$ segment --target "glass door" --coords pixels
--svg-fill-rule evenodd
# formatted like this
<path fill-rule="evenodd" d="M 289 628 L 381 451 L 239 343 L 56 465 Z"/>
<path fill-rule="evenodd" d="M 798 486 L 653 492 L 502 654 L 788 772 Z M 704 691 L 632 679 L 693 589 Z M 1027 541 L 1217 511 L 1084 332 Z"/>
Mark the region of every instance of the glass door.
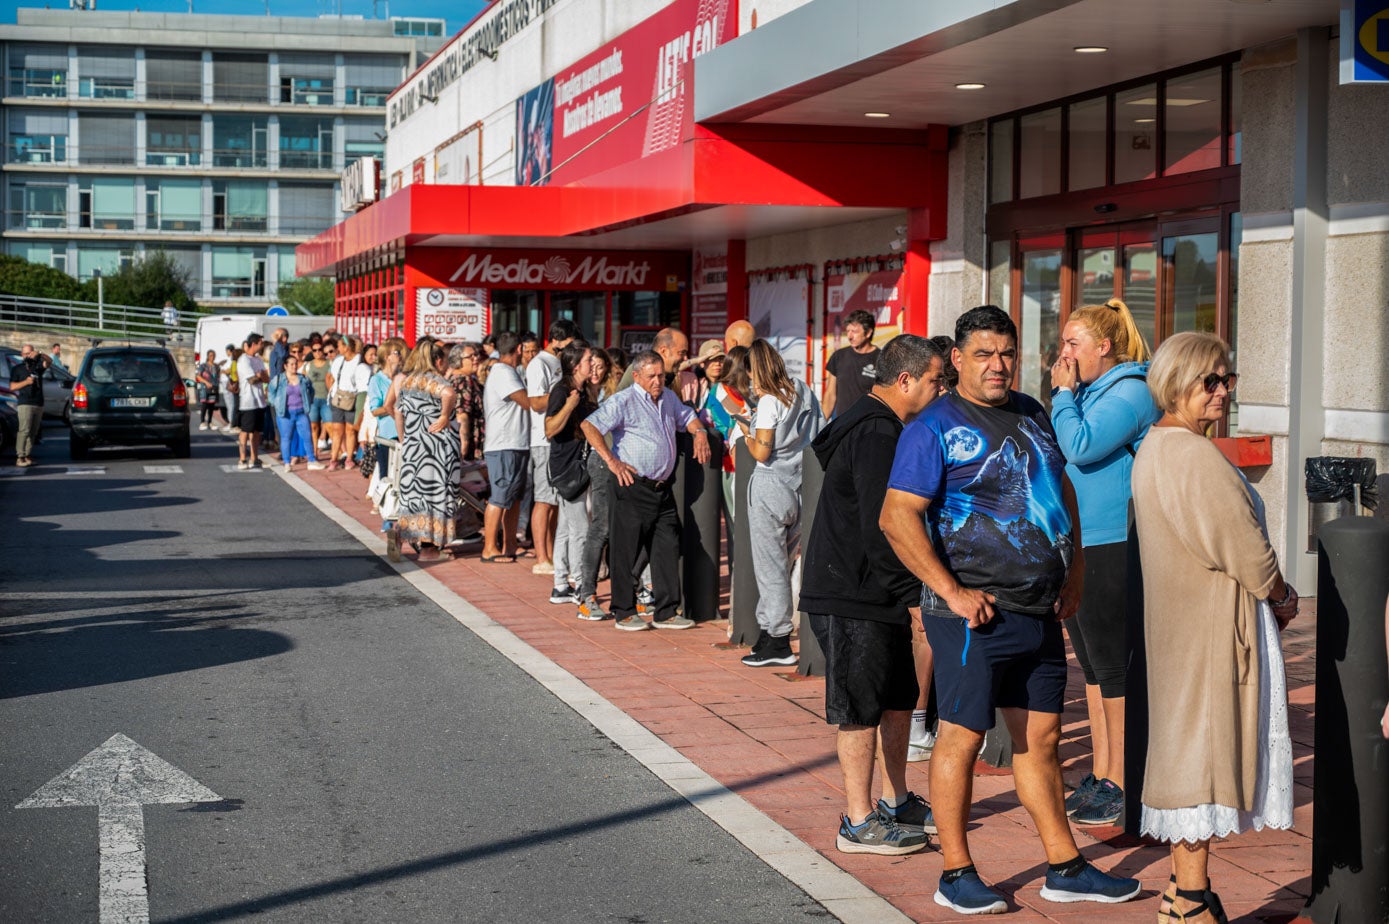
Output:
<path fill-rule="evenodd" d="M 592 345 L 601 346 L 606 345 L 608 310 L 608 293 L 585 291 L 556 291 L 548 293 L 549 309 L 547 324 L 559 318 L 567 318 L 574 321 L 579 329 L 580 337 Z"/>
<path fill-rule="evenodd" d="M 1061 324 L 1063 246 L 1046 238 L 1033 241 L 1020 241 L 1018 262 L 1020 309 L 1018 372 L 1014 388 L 1037 397 L 1049 407 L 1050 389 L 1050 370 L 1059 355 Z"/>

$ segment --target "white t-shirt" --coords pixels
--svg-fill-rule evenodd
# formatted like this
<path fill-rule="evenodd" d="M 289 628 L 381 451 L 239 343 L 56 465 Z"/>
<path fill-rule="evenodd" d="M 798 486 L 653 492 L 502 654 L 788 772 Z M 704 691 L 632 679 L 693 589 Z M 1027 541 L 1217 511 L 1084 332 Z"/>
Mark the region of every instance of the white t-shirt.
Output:
<path fill-rule="evenodd" d="M 329 370 L 334 380 L 334 384 L 330 391 L 330 395 L 337 392 L 352 393 L 365 390 L 365 386 L 358 388 L 357 383 L 363 369 L 369 369 L 361 361 L 358 355 L 349 360 L 339 355 L 332 363 Z M 370 376 L 369 371 L 365 379 L 369 381 Z"/>
<path fill-rule="evenodd" d="M 561 364 L 558 358 L 548 351 L 541 351 L 528 365 L 526 371 L 526 388 L 529 397 L 547 397 L 561 376 Z M 549 442 L 545 437 L 544 427 L 546 414 L 543 410 L 539 412 L 531 411 L 530 438 L 531 446 L 546 446 Z"/>
<path fill-rule="evenodd" d="M 528 450 L 530 445 L 530 430 L 529 411 L 508 397 L 518 391 L 524 391 L 525 387 L 518 372 L 510 365 L 499 362 L 491 366 L 484 389 L 485 451 L 514 450 Z"/>
<path fill-rule="evenodd" d="M 366 393 L 369 388 L 370 382 L 375 372 L 375 367 L 364 362 L 359 361 L 357 365 L 351 386 L 352 390 L 359 393 Z"/>
<path fill-rule="evenodd" d="M 266 371 L 266 364 L 258 357 L 245 352 L 237 361 L 237 373 L 239 386 L 238 399 L 238 409 L 243 410 L 263 409 L 267 406 L 266 383 L 251 381 L 258 375 Z"/>

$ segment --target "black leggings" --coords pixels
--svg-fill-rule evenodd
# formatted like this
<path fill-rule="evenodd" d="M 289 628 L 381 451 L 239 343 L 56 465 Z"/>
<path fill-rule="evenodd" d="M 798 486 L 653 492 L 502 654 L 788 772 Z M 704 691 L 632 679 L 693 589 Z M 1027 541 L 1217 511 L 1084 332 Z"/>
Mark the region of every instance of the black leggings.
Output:
<path fill-rule="evenodd" d="M 1103 699 L 1125 697 L 1127 674 L 1126 587 L 1127 573 L 1127 548 L 1125 542 L 1085 547 L 1085 571 L 1083 595 L 1077 615 L 1064 624 L 1088 685 L 1098 685 Z"/>
<path fill-rule="evenodd" d="M 200 423 L 207 424 L 212 423 L 214 413 L 217 405 L 203 402 L 200 406 Z"/>

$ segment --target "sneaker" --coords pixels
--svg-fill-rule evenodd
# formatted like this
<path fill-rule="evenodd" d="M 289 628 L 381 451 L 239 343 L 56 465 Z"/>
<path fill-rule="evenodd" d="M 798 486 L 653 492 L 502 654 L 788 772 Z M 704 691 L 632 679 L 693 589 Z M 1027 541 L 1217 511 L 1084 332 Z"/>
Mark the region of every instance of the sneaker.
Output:
<path fill-rule="evenodd" d="M 204 431 L 208 430 L 208 424 L 204 423 L 200 423 L 197 430 Z"/>
<path fill-rule="evenodd" d="M 549 603 L 556 605 L 563 605 L 575 603 L 576 599 L 572 588 L 566 586 L 562 588 L 557 587 L 552 589 L 549 599 Z"/>
<path fill-rule="evenodd" d="M 650 588 L 642 587 L 637 594 L 637 603 L 648 608 L 654 604 L 654 593 Z"/>
<path fill-rule="evenodd" d="M 311 461 L 307 463 L 306 469 L 310 471 L 322 471 L 328 468 L 326 464 L 314 461 Z"/>
<path fill-rule="evenodd" d="M 237 470 L 248 470 L 250 467 L 250 463 L 244 460 L 239 460 L 237 466 Z"/>
<path fill-rule="evenodd" d="M 1110 876 L 1087 862 L 1079 873 L 1070 877 L 1063 876 L 1052 870 L 1048 870 L 1045 883 L 1039 894 L 1043 899 L 1058 903 L 1071 903 L 1085 901 L 1104 903 L 1120 903 L 1130 900 L 1139 894 L 1141 885 L 1138 879 Z"/>
<path fill-rule="evenodd" d="M 933 836 L 937 831 L 930 805 L 925 799 L 909 791 L 906 802 L 894 808 L 881 799 L 877 803 L 877 812 L 893 820 L 900 826 L 909 831 L 920 831 Z"/>
<path fill-rule="evenodd" d="M 776 637 L 760 633 L 758 644 L 754 646 L 753 651 L 741 659 L 744 665 L 752 667 L 774 666 L 778 665 L 787 666 L 797 664 L 797 657 L 790 647 L 789 636 Z"/>
<path fill-rule="evenodd" d="M 595 596 L 591 596 L 579 602 L 577 618 L 586 621 L 602 621 L 608 618 L 609 614 L 599 605 Z"/>
<path fill-rule="evenodd" d="M 326 439 L 320 439 L 317 445 L 317 449 L 321 451 L 328 451 L 330 447 L 330 442 Z"/>
<path fill-rule="evenodd" d="M 554 566 L 552 562 L 537 562 L 532 568 L 532 573 L 539 575 L 553 575 L 555 572 Z"/>
<path fill-rule="evenodd" d="M 653 629 L 681 630 L 695 627 L 695 621 L 680 615 L 676 615 L 663 620 L 653 620 L 652 625 Z"/>
<path fill-rule="evenodd" d="M 898 856 L 917 852 L 927 848 L 928 839 L 924 833 L 907 830 L 879 812 L 874 812 L 860 825 L 852 825 L 847 816 L 842 816 L 836 844 L 838 851 L 848 853 L 868 853 L 892 856 Z"/>
<path fill-rule="evenodd" d="M 1065 808 L 1067 815 L 1071 815 L 1083 806 L 1089 799 L 1098 782 L 1093 774 L 1087 774 L 1065 800 Z"/>
<path fill-rule="evenodd" d="M 910 739 L 908 743 L 907 762 L 918 762 L 928 760 L 932 754 L 936 738 L 935 734 L 928 730 L 922 739 Z"/>
<path fill-rule="evenodd" d="M 618 620 L 615 624 L 617 629 L 625 631 L 642 631 L 650 628 L 649 624 L 636 615 L 633 615 L 623 619 Z"/>
<path fill-rule="evenodd" d="M 1071 816 L 1071 820 L 1078 825 L 1112 825 L 1124 814 L 1125 800 L 1124 790 L 1109 780 L 1105 779 L 1099 781 L 1092 790 L 1090 798 Z"/>
<path fill-rule="evenodd" d="M 258 458 L 250 464 L 250 468 L 257 470 L 263 469 L 262 461 Z"/>
<path fill-rule="evenodd" d="M 984 884 L 975 870 L 971 868 L 953 882 L 948 883 L 942 878 L 934 895 L 934 902 L 962 914 L 970 915 L 979 914 L 1002 914 L 1008 909 L 1005 900 Z"/>

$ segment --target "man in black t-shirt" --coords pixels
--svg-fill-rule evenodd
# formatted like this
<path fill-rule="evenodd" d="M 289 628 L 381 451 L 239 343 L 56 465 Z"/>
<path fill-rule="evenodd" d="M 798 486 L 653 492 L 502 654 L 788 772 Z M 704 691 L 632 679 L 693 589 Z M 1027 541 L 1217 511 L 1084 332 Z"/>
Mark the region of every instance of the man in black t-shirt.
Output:
<path fill-rule="evenodd" d="M 22 362 L 12 364 L 10 372 L 10 388 L 16 397 L 19 420 L 16 446 L 17 466 L 26 468 L 34 463 L 31 454 L 40 429 L 43 410 L 42 380 L 45 372 L 51 363 L 51 359 L 37 351 L 32 344 L 25 344 L 21 351 Z"/>
<path fill-rule="evenodd" d="M 880 351 L 872 342 L 875 322 L 873 314 L 864 310 L 854 310 L 845 317 L 843 331 L 849 345 L 836 351 L 827 362 L 824 395 L 822 399 L 822 409 L 827 418 L 833 418 L 854 405 L 860 397 L 869 392 L 875 383 L 876 369 Z"/>

